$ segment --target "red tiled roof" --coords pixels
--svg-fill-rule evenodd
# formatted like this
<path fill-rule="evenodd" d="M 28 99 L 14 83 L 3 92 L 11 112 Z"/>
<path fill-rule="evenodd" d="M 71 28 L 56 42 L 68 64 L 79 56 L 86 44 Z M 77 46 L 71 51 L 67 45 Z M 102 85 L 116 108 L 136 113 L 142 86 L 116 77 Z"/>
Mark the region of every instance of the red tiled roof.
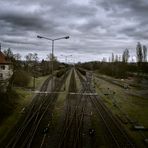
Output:
<path fill-rule="evenodd" d="M 11 63 L 4 54 L 0 51 L 0 64 L 11 64 Z"/>

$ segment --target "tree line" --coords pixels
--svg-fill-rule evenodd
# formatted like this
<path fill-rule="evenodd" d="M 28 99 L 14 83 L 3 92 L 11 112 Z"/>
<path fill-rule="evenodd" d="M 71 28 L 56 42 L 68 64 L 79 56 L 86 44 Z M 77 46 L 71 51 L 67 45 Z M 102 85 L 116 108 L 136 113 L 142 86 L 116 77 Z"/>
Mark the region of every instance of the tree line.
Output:
<path fill-rule="evenodd" d="M 138 42 L 136 46 L 136 60 L 135 62 L 133 58 L 131 61 L 129 61 L 130 55 L 129 49 L 126 48 L 120 56 L 116 54 L 112 53 L 111 57 L 109 57 L 108 62 L 106 58 L 103 58 L 102 61 L 96 61 L 81 63 L 78 64 L 78 66 L 91 70 L 96 70 L 100 73 L 104 74 L 118 78 L 126 78 L 129 76 L 134 76 L 132 75 L 141 76 L 145 74 L 148 74 L 148 70 L 147 53 L 147 47 L 139 42 Z"/>
<path fill-rule="evenodd" d="M 139 63 L 140 61 L 140 63 L 145 62 L 147 62 L 147 48 L 144 44 L 143 46 L 140 42 L 138 42 L 136 48 L 136 61 L 134 61 L 133 57 L 131 61 L 131 62 L 135 62 Z M 123 52 L 122 55 L 119 55 L 112 53 L 111 58 L 110 56 L 108 61 L 111 62 L 122 62 L 126 63 L 129 62 L 130 54 L 129 49 L 126 48 Z M 105 58 L 104 57 L 102 61 L 107 62 L 107 59 Z"/>
<path fill-rule="evenodd" d="M 11 61 L 13 66 L 13 71 L 14 73 L 11 80 L 14 85 L 25 86 L 29 83 L 30 79 L 31 76 L 35 78 L 36 77 L 47 75 L 51 74 L 52 70 L 52 63 L 55 71 L 56 70 L 60 69 L 61 65 L 58 61 L 56 57 L 51 55 L 52 54 L 47 55 L 46 59 L 45 60 L 43 59 L 40 61 L 37 53 L 29 53 L 23 57 L 25 57 L 22 61 L 22 56 L 18 53 L 14 54 L 10 48 L 7 48 L 9 49 L 3 51 L 3 52 L 7 58 L 7 59 Z M 22 77 L 23 75 L 23 79 Z"/>

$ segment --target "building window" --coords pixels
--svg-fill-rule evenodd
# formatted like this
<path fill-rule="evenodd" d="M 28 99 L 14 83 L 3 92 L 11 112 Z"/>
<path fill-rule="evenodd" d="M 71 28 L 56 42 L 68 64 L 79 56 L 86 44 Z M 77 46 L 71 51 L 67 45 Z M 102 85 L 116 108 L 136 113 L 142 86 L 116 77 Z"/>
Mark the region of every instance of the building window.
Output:
<path fill-rule="evenodd" d="M 3 70 L 5 70 L 5 65 L 2 65 L 1 68 Z"/>
<path fill-rule="evenodd" d="M 0 78 L 4 77 L 3 76 L 2 72 L 1 74 L 0 72 Z"/>

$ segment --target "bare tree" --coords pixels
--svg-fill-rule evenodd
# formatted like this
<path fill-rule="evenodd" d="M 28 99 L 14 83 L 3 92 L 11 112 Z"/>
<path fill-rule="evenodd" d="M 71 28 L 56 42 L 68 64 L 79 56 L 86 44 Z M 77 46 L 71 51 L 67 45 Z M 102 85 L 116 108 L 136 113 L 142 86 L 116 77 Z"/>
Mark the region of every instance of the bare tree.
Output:
<path fill-rule="evenodd" d="M 119 60 L 119 58 L 117 54 L 115 57 L 115 62 L 118 62 Z"/>
<path fill-rule="evenodd" d="M 33 61 L 33 54 L 32 53 L 28 53 L 25 57 L 27 62 Z"/>
<path fill-rule="evenodd" d="M 9 47 L 8 49 L 3 51 L 3 52 L 8 59 L 13 60 L 14 59 L 13 54 L 13 53 Z"/>
<path fill-rule="evenodd" d="M 122 56 L 120 54 L 119 56 L 119 62 L 123 61 L 122 60 Z"/>
<path fill-rule="evenodd" d="M 103 57 L 102 62 L 107 62 L 107 61 L 106 57 Z"/>
<path fill-rule="evenodd" d="M 143 47 L 143 62 L 147 62 L 147 48 L 144 44 Z"/>
<path fill-rule="evenodd" d="M 57 56 L 56 58 L 53 54 L 53 57 L 51 53 L 49 54 L 48 54 L 46 59 L 50 61 L 57 61 Z M 53 59 L 52 60 L 52 58 L 53 58 Z"/>
<path fill-rule="evenodd" d="M 111 59 L 113 63 L 115 61 L 114 57 L 114 53 L 112 53 L 112 56 Z"/>
<path fill-rule="evenodd" d="M 126 48 L 123 52 L 122 57 L 122 61 L 125 63 L 127 63 L 129 59 L 130 55 L 129 54 L 129 50 L 127 49 Z"/>
<path fill-rule="evenodd" d="M 37 53 L 34 53 L 32 58 L 34 62 L 37 62 L 39 60 L 38 55 Z"/>
<path fill-rule="evenodd" d="M 138 42 L 137 45 L 136 50 L 137 58 L 137 62 L 140 63 L 143 61 L 143 56 L 142 47 L 140 42 Z"/>
<path fill-rule="evenodd" d="M 15 53 L 17 54 L 14 54 L 14 57 L 16 61 L 21 60 L 21 55 L 19 53 Z"/>
<path fill-rule="evenodd" d="M 110 56 L 108 60 L 110 64 L 111 61 L 111 57 Z"/>

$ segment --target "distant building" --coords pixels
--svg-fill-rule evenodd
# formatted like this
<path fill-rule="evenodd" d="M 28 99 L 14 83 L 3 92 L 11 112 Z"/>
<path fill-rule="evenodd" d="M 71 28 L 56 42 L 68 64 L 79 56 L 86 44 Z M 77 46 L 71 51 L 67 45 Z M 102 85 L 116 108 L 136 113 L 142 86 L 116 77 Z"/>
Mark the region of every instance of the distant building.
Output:
<path fill-rule="evenodd" d="M 0 51 L 0 87 L 1 91 L 6 91 L 6 89 L 9 83 L 9 80 L 13 74 L 13 70 L 11 61 Z"/>

